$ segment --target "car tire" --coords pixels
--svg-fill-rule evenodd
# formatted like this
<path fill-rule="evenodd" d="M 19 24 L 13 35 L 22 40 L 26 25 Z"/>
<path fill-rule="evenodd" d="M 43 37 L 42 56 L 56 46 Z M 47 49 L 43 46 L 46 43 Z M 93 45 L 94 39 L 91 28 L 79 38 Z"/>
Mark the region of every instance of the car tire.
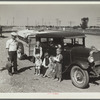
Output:
<path fill-rule="evenodd" d="M 85 70 L 84 70 L 77 65 L 74 65 L 71 70 L 71 73 L 70 74 L 72 82 L 76 87 L 81 88 L 86 88 L 88 86 L 89 82 L 89 76 L 87 71 Z"/>

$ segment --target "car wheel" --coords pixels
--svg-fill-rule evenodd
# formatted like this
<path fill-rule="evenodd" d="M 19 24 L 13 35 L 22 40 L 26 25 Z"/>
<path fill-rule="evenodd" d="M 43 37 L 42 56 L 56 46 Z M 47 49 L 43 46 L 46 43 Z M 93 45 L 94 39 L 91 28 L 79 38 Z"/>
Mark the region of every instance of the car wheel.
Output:
<path fill-rule="evenodd" d="M 72 67 L 70 75 L 71 77 L 72 82 L 76 87 L 80 88 L 84 88 L 88 86 L 89 82 L 89 76 L 87 71 L 80 68 L 80 67 L 76 65 Z"/>

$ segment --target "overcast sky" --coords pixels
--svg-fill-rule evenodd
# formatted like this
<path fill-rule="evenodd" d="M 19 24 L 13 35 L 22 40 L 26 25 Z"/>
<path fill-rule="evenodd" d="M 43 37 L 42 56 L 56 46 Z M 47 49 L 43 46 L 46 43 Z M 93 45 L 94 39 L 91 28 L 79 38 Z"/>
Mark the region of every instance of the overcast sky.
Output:
<path fill-rule="evenodd" d="M 97 4 L 91 5 L 86 5 L 86 4 L 84 5 L 80 4 L 80 5 L 67 4 L 63 5 L 59 4 L 61 5 L 56 4 L 52 5 L 54 4 L 49 5 L 49 4 L 44 5 L 38 4 L 34 4 L 30 5 L 0 5 L 0 24 L 5 25 L 9 25 L 13 24 L 13 20 L 14 20 L 14 24 L 17 25 L 34 25 L 38 24 L 42 25 L 43 24 L 50 25 L 48 24 L 53 25 L 57 25 L 57 17 L 60 21 L 61 19 L 61 25 L 70 25 L 70 21 L 72 22 L 72 26 L 75 25 L 80 25 L 81 21 L 81 18 L 86 17 L 90 18 L 89 19 L 89 25 L 95 25 L 100 24 L 99 19 L 100 21 L 100 4 L 96 5 Z"/>

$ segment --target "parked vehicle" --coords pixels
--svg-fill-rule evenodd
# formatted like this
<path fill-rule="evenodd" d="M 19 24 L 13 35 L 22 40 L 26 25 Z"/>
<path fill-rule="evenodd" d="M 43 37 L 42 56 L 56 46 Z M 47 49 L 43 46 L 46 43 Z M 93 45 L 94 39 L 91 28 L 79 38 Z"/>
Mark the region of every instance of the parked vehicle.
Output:
<path fill-rule="evenodd" d="M 25 45 L 27 44 L 27 48 L 28 56 L 32 56 L 33 50 L 33 48 L 35 44 L 36 40 L 40 40 L 42 48 L 43 48 L 43 52 L 49 52 L 50 55 L 55 55 L 56 53 L 55 54 L 57 44 L 61 44 L 62 45 L 63 63 L 63 70 L 64 72 L 69 71 L 72 82 L 76 87 L 80 88 L 84 88 L 88 86 L 89 85 L 89 81 L 90 77 L 99 77 L 100 75 L 100 51 L 96 50 L 92 51 L 91 48 L 89 48 L 85 47 L 85 37 L 86 37 L 84 33 L 78 32 L 59 31 L 42 31 L 40 32 L 36 32 L 36 33 L 32 35 L 32 34 L 27 37 L 27 41 Z M 92 56 L 89 60 L 89 58 L 92 52 Z"/>

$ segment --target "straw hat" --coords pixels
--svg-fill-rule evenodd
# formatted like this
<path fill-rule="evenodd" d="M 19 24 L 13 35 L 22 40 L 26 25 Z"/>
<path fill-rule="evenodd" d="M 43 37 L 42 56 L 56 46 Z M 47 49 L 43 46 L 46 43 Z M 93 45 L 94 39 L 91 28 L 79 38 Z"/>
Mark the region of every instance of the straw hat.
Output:
<path fill-rule="evenodd" d="M 17 33 L 15 32 L 11 32 L 12 37 L 13 36 L 17 36 Z"/>

